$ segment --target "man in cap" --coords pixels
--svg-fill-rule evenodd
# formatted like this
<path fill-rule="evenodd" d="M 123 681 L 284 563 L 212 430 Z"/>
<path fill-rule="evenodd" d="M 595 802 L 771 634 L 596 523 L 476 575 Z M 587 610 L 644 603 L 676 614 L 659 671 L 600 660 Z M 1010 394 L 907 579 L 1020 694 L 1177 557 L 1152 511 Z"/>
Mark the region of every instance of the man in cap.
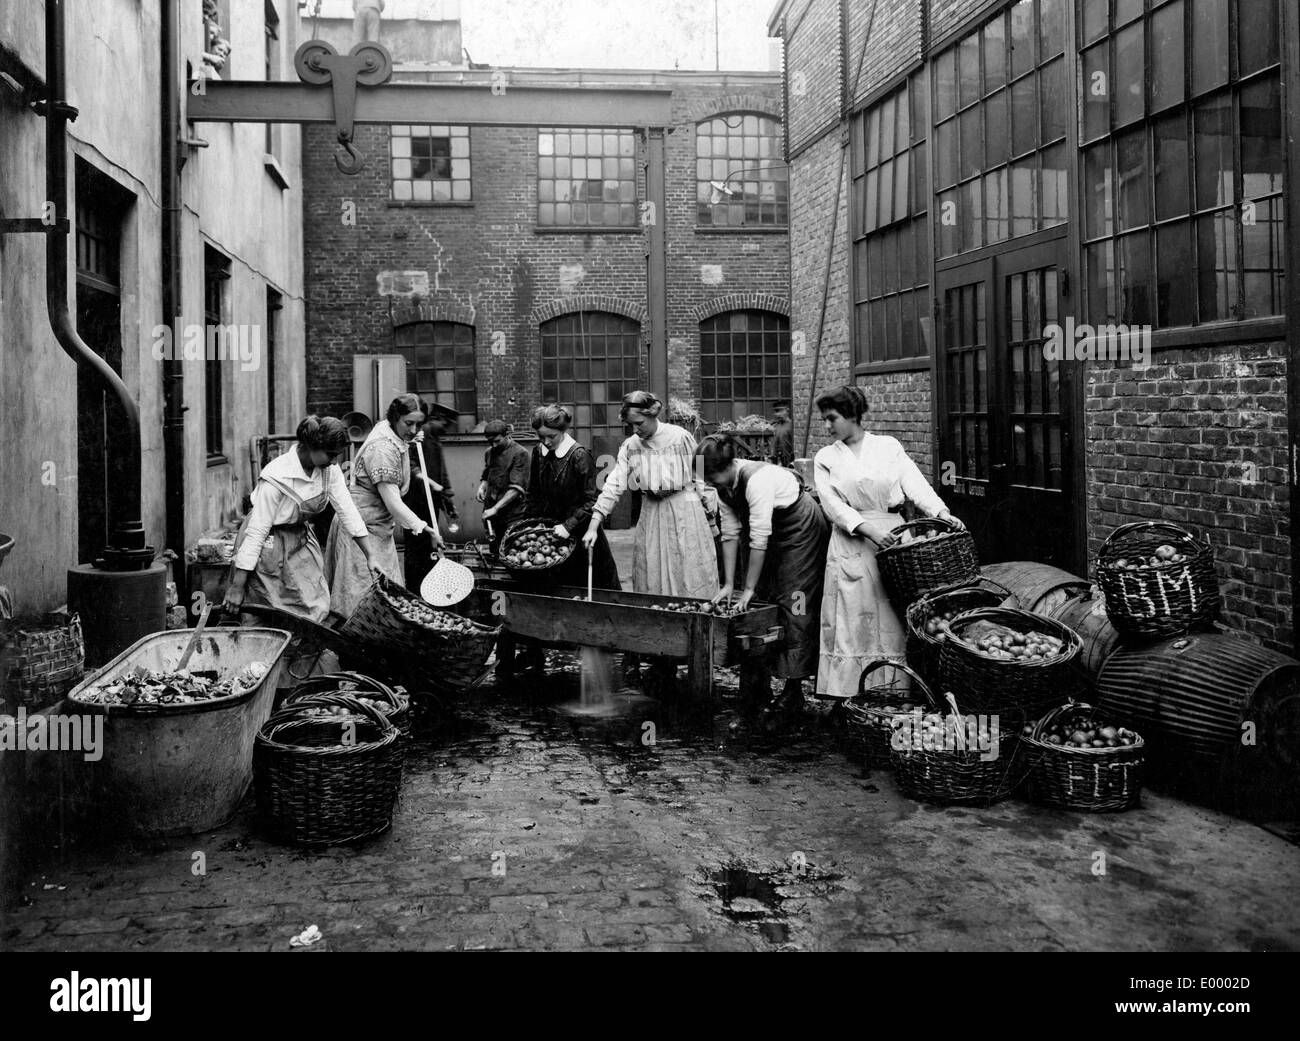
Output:
<path fill-rule="evenodd" d="M 493 420 L 485 426 L 483 433 L 490 447 L 485 454 L 485 465 L 476 495 L 476 500 L 484 504 L 483 519 L 493 525 L 492 552 L 496 552 L 502 535 L 507 525 L 522 515 L 531 457 L 529 451 L 512 439 L 510 425 L 502 420 Z"/>
<path fill-rule="evenodd" d="M 774 434 L 771 460 L 779 466 L 788 467 L 792 464 L 794 457 L 793 424 L 791 416 L 791 406 L 789 401 L 779 401 L 774 404 L 772 424 L 774 428 Z"/>
<path fill-rule="evenodd" d="M 411 449 L 411 481 L 409 491 L 402 501 L 423 520 L 437 527 L 437 518 L 430 517 L 423 485 L 427 483 L 434 505 L 435 512 L 441 510 L 450 522 L 458 519 L 440 439 L 449 429 L 454 429 L 459 418 L 459 412 L 434 402 L 422 401 L 422 410 L 427 417 L 422 428 L 424 432 L 423 453 L 427 471 L 422 472 L 415 447 Z M 430 540 L 414 538 L 405 540 L 404 559 L 405 586 L 411 590 L 418 590 L 421 582 L 433 564 Z"/>

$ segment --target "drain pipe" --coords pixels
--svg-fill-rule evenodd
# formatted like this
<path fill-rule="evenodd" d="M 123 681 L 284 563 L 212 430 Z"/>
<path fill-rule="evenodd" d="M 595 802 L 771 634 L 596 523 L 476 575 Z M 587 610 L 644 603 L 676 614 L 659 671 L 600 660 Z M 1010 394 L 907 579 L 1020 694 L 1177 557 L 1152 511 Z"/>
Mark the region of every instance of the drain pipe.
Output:
<path fill-rule="evenodd" d="M 46 292 L 48 317 L 59 345 L 79 365 L 91 370 L 102 385 L 119 399 L 127 428 L 116 436 L 128 460 L 122 475 L 123 486 L 116 492 L 120 515 L 110 537 L 113 544 L 105 549 L 104 566 L 110 570 L 140 570 L 148 567 L 153 557 L 153 547 L 148 547 L 142 522 L 141 493 L 141 442 L 139 408 L 122 380 L 107 362 L 81 339 L 68 312 L 68 222 L 47 232 Z M 46 107 L 47 199 L 58 216 L 68 215 L 68 170 L 67 123 L 79 114 L 66 100 L 65 12 L 63 0 L 46 0 Z"/>
<path fill-rule="evenodd" d="M 162 0 L 160 7 L 160 120 L 162 267 L 161 298 L 163 322 L 171 329 L 173 346 L 180 342 L 178 320 L 182 310 L 181 186 L 178 153 L 180 122 L 178 85 L 179 71 L 179 48 L 177 0 Z M 179 586 L 183 583 L 183 550 L 185 545 L 184 444 L 184 394 L 183 363 L 174 350 L 163 362 L 164 420 L 163 431 L 166 531 L 166 545 L 176 553 L 173 578 Z"/>

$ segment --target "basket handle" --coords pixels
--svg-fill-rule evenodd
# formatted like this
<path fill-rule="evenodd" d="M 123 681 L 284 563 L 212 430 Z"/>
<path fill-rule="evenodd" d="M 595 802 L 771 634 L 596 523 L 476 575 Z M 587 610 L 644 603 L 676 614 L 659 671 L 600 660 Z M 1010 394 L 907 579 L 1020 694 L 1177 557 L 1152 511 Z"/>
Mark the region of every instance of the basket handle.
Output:
<path fill-rule="evenodd" d="M 1097 559 L 1102 557 L 1113 540 L 1139 530 L 1160 530 L 1172 533 L 1178 540 L 1194 543 L 1204 543 L 1208 545 L 1208 540 L 1203 540 L 1191 531 L 1171 522 L 1161 521 L 1138 521 L 1122 525 L 1113 530 L 1103 543 Z"/>
<path fill-rule="evenodd" d="M 860 674 L 857 698 L 865 695 L 866 680 L 869 674 L 886 665 L 891 666 L 903 672 L 912 678 L 931 704 L 936 704 L 934 697 L 928 686 L 920 675 L 905 663 L 887 658 L 877 658 L 868 662 Z"/>
<path fill-rule="evenodd" d="M 351 712 L 360 715 L 379 726 L 382 735 L 391 730 L 396 731 L 396 727 L 387 716 L 364 704 L 352 695 L 340 693 L 322 693 L 309 695 L 291 703 L 287 702 L 269 718 L 262 728 L 263 733 L 267 732 L 271 727 L 300 717 L 304 708 L 328 706 L 343 706 Z"/>
<path fill-rule="evenodd" d="M 913 529 L 933 528 L 937 527 L 946 533 L 958 531 L 957 527 L 949 522 L 937 517 L 932 518 L 922 518 L 901 524 L 892 529 L 890 534 L 895 535 Z"/>
<path fill-rule="evenodd" d="M 1036 740 L 1041 740 L 1041 736 L 1050 725 L 1067 713 L 1076 709 L 1093 709 L 1092 705 L 1082 702 L 1077 702 L 1072 699 L 1064 704 L 1048 711 L 1034 726 L 1031 737 Z"/>

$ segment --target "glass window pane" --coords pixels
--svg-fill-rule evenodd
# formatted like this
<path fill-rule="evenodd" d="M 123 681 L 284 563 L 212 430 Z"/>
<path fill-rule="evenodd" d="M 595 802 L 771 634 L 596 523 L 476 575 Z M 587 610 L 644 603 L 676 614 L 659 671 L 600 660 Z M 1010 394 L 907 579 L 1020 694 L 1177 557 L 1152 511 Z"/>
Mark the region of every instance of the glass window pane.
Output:
<path fill-rule="evenodd" d="M 1150 224 L 1149 190 L 1150 186 L 1146 155 L 1146 131 L 1142 127 L 1116 137 L 1116 180 L 1118 188 L 1118 228 L 1123 230 Z"/>
<path fill-rule="evenodd" d="M 1153 313 L 1151 305 L 1151 284 L 1152 278 L 1149 231 L 1142 231 L 1117 240 L 1118 272 L 1117 284 L 1120 313 L 1120 321 L 1124 324 L 1150 325 Z"/>
<path fill-rule="evenodd" d="M 956 110 L 956 48 L 950 48 L 938 56 L 934 63 L 935 73 L 935 81 L 934 96 L 936 121 L 944 119 Z"/>
<path fill-rule="evenodd" d="M 867 117 L 866 142 L 866 163 L 868 167 L 875 166 L 880 160 L 879 138 L 880 110 L 878 106 L 872 108 Z"/>
<path fill-rule="evenodd" d="M 878 107 L 880 111 L 879 119 L 880 129 L 880 157 L 882 161 L 893 156 L 895 152 L 894 144 L 896 123 L 895 106 L 894 97 L 887 99 Z"/>
<path fill-rule="evenodd" d="M 1187 213 L 1190 200 L 1188 168 L 1189 160 L 1185 113 L 1177 114 L 1152 123 L 1153 134 L 1156 220 L 1161 220 Z"/>
<path fill-rule="evenodd" d="M 1242 90 L 1240 97 L 1241 157 L 1243 193 L 1244 199 L 1256 199 L 1264 195 L 1281 191 L 1283 186 L 1283 139 L 1281 98 L 1278 77 L 1271 76 Z"/>
<path fill-rule="evenodd" d="M 1252 221 L 1242 223 L 1241 232 L 1243 243 L 1243 317 L 1248 318 L 1280 314 L 1284 311 L 1283 286 L 1283 253 L 1284 247 L 1281 197 L 1256 203 Z"/>
<path fill-rule="evenodd" d="M 1154 12 L 1151 19 L 1151 110 L 1156 111 L 1183 100 L 1185 91 L 1184 73 L 1185 65 L 1184 22 L 1183 0 L 1177 0 Z"/>
<path fill-rule="evenodd" d="M 1041 125 L 1042 143 L 1049 143 L 1064 136 L 1069 121 L 1068 101 L 1066 93 L 1065 71 L 1066 67 L 1065 59 L 1061 58 L 1042 68 L 1039 73 L 1040 89 Z"/>
<path fill-rule="evenodd" d="M 1085 249 L 1085 276 L 1087 287 L 1087 312 L 1093 324 L 1113 321 L 1115 315 L 1114 294 L 1114 284 L 1113 245 L 1110 239 Z"/>
<path fill-rule="evenodd" d="M 1039 0 L 1040 44 L 1040 61 L 1046 61 L 1064 50 L 1065 36 L 1066 0 Z"/>
<path fill-rule="evenodd" d="M 1013 84 L 1011 91 L 1012 155 L 1020 155 L 1036 147 L 1038 143 L 1038 107 L 1035 86 L 1035 76 L 1030 76 Z"/>
<path fill-rule="evenodd" d="M 919 141 L 924 140 L 927 136 L 926 129 L 930 123 L 928 100 L 927 80 L 923 74 L 917 74 L 912 77 L 910 81 L 911 113 L 911 123 L 914 140 Z"/>
<path fill-rule="evenodd" d="M 904 152 L 895 160 L 893 213 L 894 219 L 898 219 L 909 214 L 907 196 L 910 183 L 909 152 Z"/>
<path fill-rule="evenodd" d="M 1010 134 L 1008 110 L 1009 96 L 1008 92 L 1003 90 L 984 101 L 985 119 L 985 169 L 1005 164 L 1010 156 Z"/>
<path fill-rule="evenodd" d="M 1161 328 L 1191 324 L 1194 319 L 1194 289 L 1193 278 L 1194 266 L 1191 248 L 1191 222 L 1184 221 L 1159 227 L 1156 234 L 1157 262 L 1156 272 L 1157 326 Z"/>
<path fill-rule="evenodd" d="M 984 177 L 984 190 L 986 214 L 986 242 L 990 244 L 1006 240 L 1010 234 L 1010 218 L 1008 206 L 1008 171 L 1004 168 Z"/>
<path fill-rule="evenodd" d="M 987 23 L 983 31 L 983 51 L 984 89 L 986 93 L 994 91 L 1006 83 L 1006 22 L 1004 17 L 1000 16 Z"/>
<path fill-rule="evenodd" d="M 1191 85 L 1194 95 L 1227 83 L 1229 73 L 1228 58 L 1229 39 L 1228 22 L 1228 0 L 1191 0 L 1191 34 L 1192 38 L 1191 57 Z"/>
<path fill-rule="evenodd" d="M 1239 76 L 1243 77 L 1277 62 L 1280 30 L 1278 23 L 1278 0 L 1238 0 L 1237 30 L 1239 65 Z"/>
<path fill-rule="evenodd" d="M 1082 20 L 1083 42 L 1090 43 L 1100 38 L 1108 30 L 1108 0 L 1082 0 Z"/>
<path fill-rule="evenodd" d="M 896 95 L 895 108 L 897 120 L 897 126 L 894 143 L 896 153 L 905 150 L 911 142 L 911 132 L 909 118 L 909 107 L 906 90 Z"/>
<path fill-rule="evenodd" d="M 962 250 L 968 250 L 984 246 L 983 222 L 982 180 L 978 178 L 962 186 L 959 219 L 962 230 Z"/>
<path fill-rule="evenodd" d="M 1083 172 L 1084 214 L 1084 235 L 1088 240 L 1113 234 L 1113 196 L 1112 175 L 1110 159 L 1111 147 L 1110 143 L 1102 143 L 1089 149 L 1084 153 Z"/>
<path fill-rule="evenodd" d="M 960 174 L 962 179 L 972 176 L 979 171 L 982 158 L 981 106 L 974 106 L 958 117 L 960 128 Z"/>
<path fill-rule="evenodd" d="M 878 222 L 880 226 L 884 226 L 892 222 L 896 215 L 893 212 L 894 195 L 893 186 L 895 163 L 891 161 L 882 165 L 879 170 L 879 215 Z"/>
<path fill-rule="evenodd" d="M 1198 283 L 1199 321 L 1204 322 L 1236 318 L 1237 305 L 1236 230 L 1237 222 L 1235 210 L 1227 210 L 1201 217 L 1197 223 Z"/>
<path fill-rule="evenodd" d="M 1115 51 L 1113 83 L 1115 126 L 1122 126 L 1142 117 L 1144 110 L 1145 61 L 1144 56 L 1144 28 L 1142 23 L 1136 23 L 1120 31 L 1115 37 Z"/>
<path fill-rule="evenodd" d="M 935 129 L 936 163 L 937 187 L 945 188 L 955 184 L 958 179 L 958 152 L 956 139 L 958 123 L 956 118 L 938 125 Z"/>
<path fill-rule="evenodd" d="M 1037 157 L 1032 155 L 1013 164 L 1010 169 L 1011 234 L 1017 236 L 1031 233 L 1037 228 L 1037 217 L 1040 207 L 1039 195 L 1038 162 Z"/>
<path fill-rule="evenodd" d="M 941 257 L 951 256 L 959 252 L 958 212 L 957 189 L 952 189 L 938 195 L 938 252 Z"/>
<path fill-rule="evenodd" d="M 1196 204 L 1198 209 L 1206 209 L 1234 202 L 1232 122 L 1231 100 L 1226 97 L 1220 97 L 1197 107 L 1194 113 L 1194 122 L 1196 165 Z"/>
<path fill-rule="evenodd" d="M 1125 25 L 1142 14 L 1144 5 L 1143 0 L 1115 0 L 1115 6 L 1113 26 L 1118 27 Z"/>
<path fill-rule="evenodd" d="M 972 33 L 961 42 L 958 48 L 959 56 L 959 99 L 962 107 L 978 100 L 981 94 L 980 81 L 980 61 L 979 52 L 980 38 L 978 33 Z"/>
<path fill-rule="evenodd" d="M 1107 132 L 1110 127 L 1110 98 L 1108 56 L 1109 47 L 1105 42 L 1086 50 L 1081 57 L 1082 73 L 1084 140 L 1091 140 Z"/>
<path fill-rule="evenodd" d="M 1062 223 L 1068 219 L 1069 212 L 1067 156 L 1065 142 L 1043 150 L 1041 154 L 1042 170 L 1041 207 L 1041 226 L 1047 227 Z"/>
<path fill-rule="evenodd" d="M 1012 78 L 1017 77 L 1033 68 L 1036 63 L 1035 43 L 1034 4 L 1033 0 L 1021 0 L 1010 9 L 1010 65 Z"/>

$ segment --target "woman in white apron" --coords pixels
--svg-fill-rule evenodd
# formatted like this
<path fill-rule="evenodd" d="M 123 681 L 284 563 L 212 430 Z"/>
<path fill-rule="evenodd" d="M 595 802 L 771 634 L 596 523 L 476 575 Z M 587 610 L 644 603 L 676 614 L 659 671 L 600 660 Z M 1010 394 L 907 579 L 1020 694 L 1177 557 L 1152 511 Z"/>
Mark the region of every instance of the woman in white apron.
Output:
<path fill-rule="evenodd" d="M 693 464 L 697 443 L 687 430 L 657 419 L 663 408 L 659 400 L 647 391 L 636 391 L 624 397 L 620 417 L 635 430 L 620 448 L 615 466 L 609 472 L 582 541 L 589 552 L 597 543 L 603 521 L 612 511 L 623 493 L 629 489 L 643 491 L 644 499 L 636 528 L 633 561 L 633 588 L 635 592 L 709 599 L 719 592 L 718 560 L 711 528 L 701 498 L 701 483 L 696 480 Z"/>
<path fill-rule="evenodd" d="M 409 489 L 411 477 L 409 444 L 423 438 L 420 429 L 425 420 L 417 395 L 404 393 L 391 401 L 384 420 L 376 424 L 353 461 L 350 484 L 350 495 L 368 529 L 373 557 L 368 560 L 348 533 L 340 515 L 336 515 L 326 543 L 325 572 L 330 589 L 331 613 L 346 621 L 373 583 L 372 562 L 397 585 L 403 585 L 403 570 L 398 558 L 394 536 L 395 523 L 400 523 L 411 538 L 430 533 L 437 555 L 441 557 L 442 539 L 436 528 L 421 519 L 401 501 Z"/>
<path fill-rule="evenodd" d="M 353 501 L 337 463 L 350 444 L 346 428 L 338 418 L 309 416 L 298 427 L 296 448 L 277 457 L 264 467 L 252 495 L 252 509 L 242 524 L 235 542 L 233 572 L 223 606 L 233 614 L 245 603 L 266 605 L 324 624 L 331 609 L 321 550 L 309 520 L 332 504 L 346 532 L 355 539 L 372 570 L 377 571 L 368 530 Z M 256 616 L 246 615 L 247 624 L 258 624 Z"/>
<path fill-rule="evenodd" d="M 818 696 L 845 698 L 856 694 L 862 668 L 875 657 L 905 661 L 905 629 L 886 594 L 876 561 L 876 552 L 892 543 L 890 531 L 902 521 L 892 510 L 909 498 L 929 517 L 939 517 L 963 529 L 894 437 L 866 433 L 861 422 L 868 409 L 865 394 L 859 387 L 845 386 L 817 398 L 816 403 L 827 430 L 836 440 L 816 453 L 814 471 L 820 504 L 833 526 L 827 559 L 821 614 L 820 653 L 817 681 Z"/>

